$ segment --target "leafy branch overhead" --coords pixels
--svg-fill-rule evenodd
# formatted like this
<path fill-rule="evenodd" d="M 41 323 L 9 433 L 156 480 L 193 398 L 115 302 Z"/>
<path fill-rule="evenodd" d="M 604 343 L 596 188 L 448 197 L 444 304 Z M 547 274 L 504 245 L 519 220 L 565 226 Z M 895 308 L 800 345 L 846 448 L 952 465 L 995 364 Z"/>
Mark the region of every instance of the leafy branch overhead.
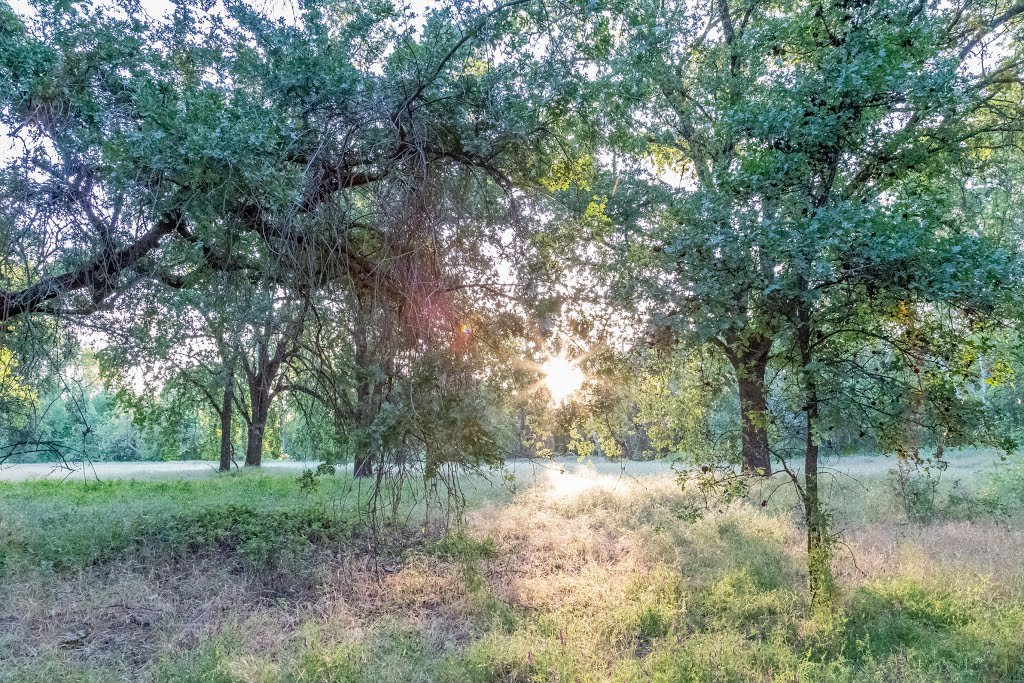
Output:
<path fill-rule="evenodd" d="M 402 283 L 373 259 L 378 242 L 427 229 L 422 201 L 446 179 L 466 173 L 509 193 L 518 170 L 507 163 L 533 144 L 528 134 L 541 125 L 539 112 L 526 111 L 515 92 L 519 78 L 501 81 L 493 71 L 511 72 L 515 64 L 499 65 L 475 77 L 461 67 L 479 48 L 478 36 L 497 17 L 521 3 L 514 2 L 473 17 L 464 33 L 441 21 L 431 23 L 417 40 L 403 18 L 365 7 L 338 27 L 322 9 L 310 9 L 297 27 L 269 21 L 243 5 L 231 4 L 228 18 L 208 14 L 198 5 L 180 5 L 171 21 L 115 20 L 70 8 L 48 10 L 32 21 L 6 10 L 3 17 L 4 124 L 18 142 L 10 168 L 21 186 L 11 189 L 9 217 L 36 216 L 24 235 L 35 251 L 31 270 L 2 284 L 0 314 L 6 320 L 28 312 L 45 312 L 79 291 L 87 300 L 73 300 L 73 308 L 91 309 L 143 278 L 183 287 L 211 270 L 262 269 L 245 250 L 262 249 L 293 275 L 301 271 L 305 287 L 318 287 L 341 278 L 371 279 L 401 295 Z M 504 117 L 494 103 L 520 118 Z"/>

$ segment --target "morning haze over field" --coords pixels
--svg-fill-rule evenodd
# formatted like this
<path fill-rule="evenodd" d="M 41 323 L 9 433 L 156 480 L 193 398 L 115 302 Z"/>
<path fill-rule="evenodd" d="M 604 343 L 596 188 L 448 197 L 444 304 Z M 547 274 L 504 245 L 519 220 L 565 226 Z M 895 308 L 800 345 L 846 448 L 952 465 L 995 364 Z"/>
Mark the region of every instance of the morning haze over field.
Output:
<path fill-rule="evenodd" d="M 488 0 L 259 2 L 254 0 L 0 0 L 0 683 L 715 683 L 1024 682 L 1024 342 L 1024 3 L 1017 0 Z"/>

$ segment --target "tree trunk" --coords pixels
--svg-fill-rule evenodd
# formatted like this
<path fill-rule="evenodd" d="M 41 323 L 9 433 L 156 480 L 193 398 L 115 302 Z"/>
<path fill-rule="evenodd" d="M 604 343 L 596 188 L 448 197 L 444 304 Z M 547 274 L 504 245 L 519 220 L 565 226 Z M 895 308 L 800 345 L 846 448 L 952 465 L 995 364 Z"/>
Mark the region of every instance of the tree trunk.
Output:
<path fill-rule="evenodd" d="M 820 499 L 818 476 L 819 447 L 814 432 L 818 416 L 818 399 L 814 382 L 810 380 L 807 389 L 805 457 L 804 462 L 804 499 L 807 527 L 807 542 L 809 583 L 812 604 L 821 604 L 830 600 L 832 583 L 830 549 L 827 533 L 827 525 Z"/>
<path fill-rule="evenodd" d="M 229 472 L 232 464 L 232 441 L 231 437 L 233 408 L 233 378 L 225 386 L 224 396 L 222 406 L 220 413 L 221 429 L 220 458 L 219 467 L 219 471 L 224 472 Z"/>
<path fill-rule="evenodd" d="M 768 416 L 766 374 L 772 339 L 764 337 L 757 337 L 745 341 L 741 348 L 738 342 L 726 347 L 726 354 L 735 372 L 739 394 L 742 468 L 745 473 L 770 476 L 772 472 L 768 433 Z"/>
<path fill-rule="evenodd" d="M 358 286 L 355 290 L 354 313 L 352 324 L 353 359 L 356 370 L 354 417 L 356 428 L 356 437 L 353 444 L 353 475 L 359 479 L 374 476 L 374 459 L 377 458 L 378 478 L 385 464 L 386 450 L 373 435 L 375 422 L 381 414 L 383 404 L 390 402 L 395 369 L 394 364 L 396 351 L 389 348 L 386 336 L 379 334 L 377 327 L 381 323 L 375 320 L 378 310 L 375 288 Z"/>
<path fill-rule="evenodd" d="M 372 458 L 370 454 L 372 440 L 369 435 L 373 420 L 372 397 L 373 389 L 368 379 L 361 377 L 356 384 L 356 420 L 361 432 L 360 437 L 356 442 L 353 466 L 354 477 L 361 478 L 373 476 Z M 362 339 L 357 336 L 356 349 L 356 358 L 362 372 L 367 372 L 368 364 L 366 346 Z"/>
<path fill-rule="evenodd" d="M 816 606 L 827 606 L 832 600 L 834 584 L 831 569 L 831 545 L 828 536 L 827 519 L 820 500 L 818 467 L 819 463 L 819 450 L 818 439 L 815 433 L 819 416 L 819 400 L 815 378 L 806 369 L 811 365 L 812 355 L 809 315 L 805 313 L 801 316 L 801 321 L 797 336 L 804 376 L 806 429 L 805 444 L 803 500 L 807 527 L 807 543 L 809 586 L 812 604 Z"/>
<path fill-rule="evenodd" d="M 525 409 L 520 406 L 518 420 L 518 453 L 519 457 L 524 458 L 530 457 L 531 454 L 529 448 L 527 440 L 526 417 Z"/>
<path fill-rule="evenodd" d="M 906 405 L 903 417 L 903 437 L 900 449 L 899 456 L 915 463 L 920 462 L 920 455 L 924 406 L 923 393 L 919 388 L 908 386 L 905 399 Z"/>
<path fill-rule="evenodd" d="M 916 310 L 911 308 L 905 332 L 910 361 L 910 377 L 905 390 L 905 408 L 903 418 L 903 436 L 899 455 L 919 464 L 925 421 L 925 372 L 929 345 L 928 340 L 918 321 Z"/>
<path fill-rule="evenodd" d="M 738 383 L 740 407 L 742 468 L 745 472 L 767 476 L 771 474 L 771 456 L 769 448 L 767 425 L 767 402 L 765 380 L 766 366 L 753 364 L 753 367 L 748 366 L 742 374 L 738 373 Z"/>
<path fill-rule="evenodd" d="M 354 459 L 354 476 L 358 478 L 370 477 L 373 476 L 373 468 L 372 457 L 363 453 L 362 455 L 356 455 Z"/>
<path fill-rule="evenodd" d="M 298 339 L 302 332 L 306 309 L 304 305 L 300 310 L 291 312 L 291 318 L 277 319 L 273 310 L 263 323 L 262 335 L 258 340 L 254 362 L 250 363 L 246 356 L 242 356 L 244 370 L 248 385 L 250 404 L 248 423 L 245 465 L 249 467 L 261 467 L 264 442 L 271 403 L 278 392 L 282 390 L 280 374 L 284 363 L 298 352 Z M 271 352 L 271 344 L 276 336 L 276 343 Z"/>
<path fill-rule="evenodd" d="M 248 426 L 245 467 L 261 467 L 262 459 L 263 445 L 270 404 L 270 388 L 267 382 L 257 381 L 250 390 L 251 404 L 251 420 Z"/>
<path fill-rule="evenodd" d="M 910 369 L 913 375 L 908 382 L 905 391 L 905 408 L 903 418 L 903 438 L 899 455 L 916 463 L 920 462 L 920 453 L 924 420 L 924 343 L 922 333 L 915 327 L 908 330 L 906 334 L 912 357 Z"/>

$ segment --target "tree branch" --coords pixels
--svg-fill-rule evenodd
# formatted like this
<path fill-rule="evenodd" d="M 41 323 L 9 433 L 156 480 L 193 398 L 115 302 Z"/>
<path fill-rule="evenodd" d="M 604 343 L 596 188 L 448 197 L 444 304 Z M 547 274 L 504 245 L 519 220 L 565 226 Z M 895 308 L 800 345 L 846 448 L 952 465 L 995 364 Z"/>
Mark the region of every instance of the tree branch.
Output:
<path fill-rule="evenodd" d="M 28 287 L 17 291 L 0 290 L 0 322 L 6 321 L 26 313 L 47 312 L 45 303 L 75 291 L 85 289 L 92 290 L 94 302 L 98 303 L 112 293 L 111 280 L 137 263 L 150 252 L 158 248 L 163 238 L 177 230 L 183 219 L 180 213 L 176 211 L 162 217 L 154 226 L 128 246 L 114 251 L 104 250 L 101 255 L 73 270 L 64 274 L 47 277 Z"/>

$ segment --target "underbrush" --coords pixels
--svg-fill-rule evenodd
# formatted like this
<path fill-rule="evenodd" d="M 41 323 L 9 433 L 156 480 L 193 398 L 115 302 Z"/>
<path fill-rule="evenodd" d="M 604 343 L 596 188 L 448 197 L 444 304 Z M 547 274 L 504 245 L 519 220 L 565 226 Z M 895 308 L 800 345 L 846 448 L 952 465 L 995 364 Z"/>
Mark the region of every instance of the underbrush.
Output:
<path fill-rule="evenodd" d="M 950 485 L 944 485 L 942 468 L 898 466 L 889 471 L 889 487 L 896 502 L 908 521 L 920 524 L 948 521 L 974 521 L 984 519 L 1006 519 L 1019 504 L 1016 499 L 1024 489 L 1024 485 L 1016 492 L 1018 478 L 1013 470 L 1003 470 L 1000 478 L 993 478 L 974 490 L 965 486 L 961 480 L 953 479 Z"/>
<path fill-rule="evenodd" d="M 1000 501 L 1011 511 L 1018 513 L 1024 512 L 1024 464 L 1017 463 L 1000 469 L 991 479 L 986 490 L 991 497 Z"/>
<path fill-rule="evenodd" d="M 207 484 L 122 484 L 67 492 L 41 485 L 0 488 L 8 562 L 9 590 L 32 594 L 31 619 L 0 610 L 0 680 L 22 683 L 129 680 L 150 683 L 373 683 L 384 681 L 456 683 L 895 682 L 1024 682 L 1024 566 L 1005 562 L 996 573 L 957 546 L 1024 548 L 1024 536 L 1011 525 L 982 525 L 929 518 L 910 526 L 898 515 L 883 530 L 892 537 L 893 550 L 868 537 L 850 550 L 867 574 L 843 560 L 839 598 L 832 612 L 812 610 L 807 599 L 803 533 L 797 518 L 779 505 L 737 500 L 707 510 L 666 477 L 614 485 L 592 474 L 579 481 L 541 480 L 506 504 L 472 509 L 465 528 L 438 537 L 407 529 L 416 540 L 383 557 L 355 551 L 368 541 L 357 530 L 358 515 L 339 495 L 351 482 L 328 480 L 309 494 L 292 479 L 229 478 Z M 311 573 L 304 592 L 268 594 L 259 578 L 274 572 Z M 971 490 L 996 498 L 1014 517 L 1014 480 L 1004 477 Z M 115 600 L 131 609 L 120 644 L 101 620 Z M 93 633 L 80 644 L 65 645 L 61 633 L 81 623 Z M 883 475 L 869 482 L 871 504 L 891 495 Z M 942 535 L 944 547 L 915 545 L 930 535 Z M 848 520 L 880 512 L 840 509 Z M 41 635 L 53 619 L 63 620 L 53 635 Z M 991 535 L 982 546 L 976 534 Z"/>

